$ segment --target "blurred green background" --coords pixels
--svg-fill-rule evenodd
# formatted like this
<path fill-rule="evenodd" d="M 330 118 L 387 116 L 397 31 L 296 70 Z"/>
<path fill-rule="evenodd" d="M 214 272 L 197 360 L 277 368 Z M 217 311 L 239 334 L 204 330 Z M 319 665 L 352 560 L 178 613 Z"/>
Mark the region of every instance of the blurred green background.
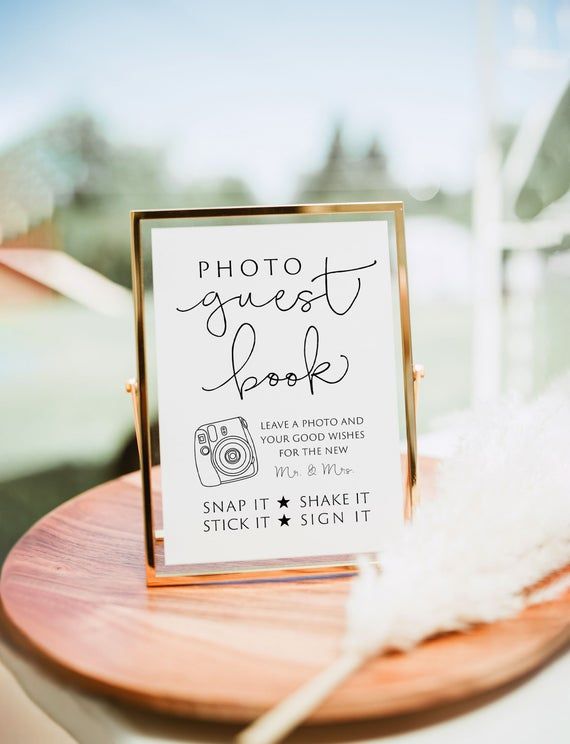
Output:
<path fill-rule="evenodd" d="M 0 113 L 0 561 L 23 531 L 54 506 L 91 486 L 138 467 L 130 402 L 123 383 L 135 370 L 133 324 L 127 293 L 81 274 L 81 263 L 122 288 L 130 288 L 129 213 L 131 209 L 351 200 L 401 200 L 405 202 L 415 358 L 427 367 L 420 412 L 421 435 L 446 430 L 445 416 L 509 392 L 530 397 L 570 366 L 570 271 L 569 248 L 570 99 L 568 93 L 570 14 L 568 3 L 496 2 L 490 18 L 478 18 L 478 3 L 409 3 L 408 10 L 384 3 L 294 2 L 279 8 L 261 3 L 190 2 L 73 4 L 62 1 L 0 4 L 0 65 L 4 82 Z M 69 263 L 31 268 L 37 250 L 64 255 Z M 70 299 L 61 282 L 74 284 L 80 296 Z M 11 256 L 28 252 L 16 267 Z"/>

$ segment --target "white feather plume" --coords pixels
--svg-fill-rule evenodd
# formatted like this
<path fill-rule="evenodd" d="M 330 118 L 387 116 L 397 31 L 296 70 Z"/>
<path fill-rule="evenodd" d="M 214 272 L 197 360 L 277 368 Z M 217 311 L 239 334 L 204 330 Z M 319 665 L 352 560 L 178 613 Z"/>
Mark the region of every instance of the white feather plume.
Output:
<path fill-rule="evenodd" d="M 545 586 L 534 588 L 537 583 L 570 563 L 570 375 L 528 407 L 509 403 L 481 413 L 470 422 L 457 452 L 441 466 L 435 498 L 425 501 L 414 513 L 413 521 L 379 555 L 380 572 L 369 562 L 363 562 L 347 603 L 347 627 L 342 652 L 336 661 L 238 736 L 238 744 L 270 744 L 282 738 L 300 722 L 347 676 L 371 656 L 390 649 L 409 650 L 423 640 L 441 632 L 463 630 L 475 624 L 488 623 L 516 615 L 528 604 L 552 600 L 570 587 L 570 576 L 567 572 Z"/>
<path fill-rule="evenodd" d="M 388 649 L 408 649 L 426 638 L 440 632 L 464 629 L 474 624 L 492 622 L 517 614 L 533 596 L 524 591 L 570 562 L 570 380 L 568 376 L 531 405 L 503 404 L 474 418 L 455 455 L 441 465 L 435 497 L 419 506 L 412 522 L 381 554 L 381 573 L 366 565 L 354 583 L 348 606 L 348 629 L 344 646 L 365 656 Z M 563 581 L 551 590 L 562 592 L 567 582 Z"/>

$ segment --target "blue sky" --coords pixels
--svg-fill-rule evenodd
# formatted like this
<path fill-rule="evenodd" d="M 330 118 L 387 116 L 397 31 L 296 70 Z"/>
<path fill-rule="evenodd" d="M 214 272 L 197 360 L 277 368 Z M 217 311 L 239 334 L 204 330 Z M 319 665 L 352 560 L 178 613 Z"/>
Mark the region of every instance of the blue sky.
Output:
<path fill-rule="evenodd" d="M 434 180 L 449 188 L 464 188 L 471 181 L 478 138 L 477 3 L 466 0 L 387 2 L 383 0 L 287 0 L 201 0 L 136 0 L 87 2 L 83 0 L 0 0 L 0 148 L 62 112 L 80 107 L 92 111 L 115 139 L 164 147 L 173 171 L 184 179 L 239 175 L 247 179 L 261 199 L 288 199 L 299 176 L 321 163 L 334 120 L 345 122 L 347 137 L 359 149 L 375 134 L 386 144 L 394 174 L 411 186 Z M 517 41 L 512 19 L 514 2 L 497 1 L 498 111 L 501 118 L 515 119 L 549 86 L 568 71 L 524 73 L 507 67 L 508 54 Z M 561 37 L 552 20 L 568 2 L 531 1 L 538 20 L 535 36 L 538 42 L 560 47 Z"/>

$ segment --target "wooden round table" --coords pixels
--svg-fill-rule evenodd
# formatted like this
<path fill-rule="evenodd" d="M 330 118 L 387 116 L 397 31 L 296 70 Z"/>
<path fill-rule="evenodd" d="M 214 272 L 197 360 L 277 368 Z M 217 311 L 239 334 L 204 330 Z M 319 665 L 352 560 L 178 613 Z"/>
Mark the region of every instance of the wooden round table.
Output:
<path fill-rule="evenodd" d="M 0 585 L 4 623 L 15 639 L 52 668 L 92 691 L 158 711 L 213 720 L 248 721 L 280 700 L 335 657 L 343 630 L 344 605 L 349 579 L 149 588 L 145 584 L 141 495 L 138 473 L 105 484 L 67 502 L 39 521 L 14 547 L 4 565 Z M 393 654 L 373 660 L 347 681 L 312 715 L 311 722 L 347 721 L 413 711 L 448 703 L 494 688 L 535 668 L 570 640 L 570 593 L 563 599 L 528 609 L 517 619 L 435 639 L 408 654 Z M 420 474 L 424 498 L 433 491 L 435 461 L 422 460 Z"/>

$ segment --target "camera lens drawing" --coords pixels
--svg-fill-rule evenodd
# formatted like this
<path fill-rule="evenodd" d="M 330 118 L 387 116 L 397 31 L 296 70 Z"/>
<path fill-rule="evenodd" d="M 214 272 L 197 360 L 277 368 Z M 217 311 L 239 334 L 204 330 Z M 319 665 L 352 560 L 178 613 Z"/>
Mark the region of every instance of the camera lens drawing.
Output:
<path fill-rule="evenodd" d="M 203 486 L 211 487 L 234 482 L 255 476 L 258 471 L 258 461 L 254 443 L 246 420 L 242 417 L 236 417 L 204 424 L 197 428 L 195 434 L 194 449 L 196 468 L 199 480 Z"/>

